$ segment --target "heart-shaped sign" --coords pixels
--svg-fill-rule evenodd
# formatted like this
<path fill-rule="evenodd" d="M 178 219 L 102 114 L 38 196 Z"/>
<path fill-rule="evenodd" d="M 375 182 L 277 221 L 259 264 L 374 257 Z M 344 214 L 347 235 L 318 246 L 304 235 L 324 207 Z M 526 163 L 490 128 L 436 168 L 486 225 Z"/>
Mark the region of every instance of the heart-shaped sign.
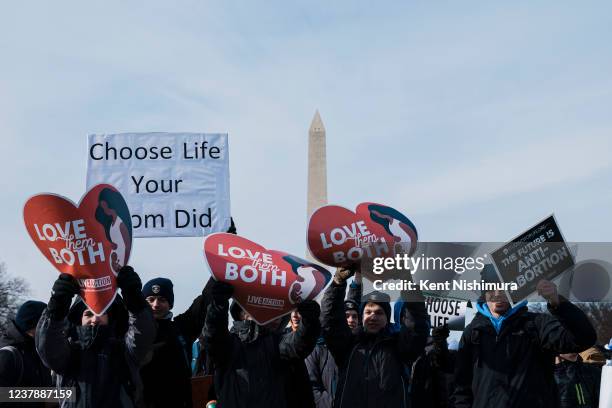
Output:
<path fill-rule="evenodd" d="M 227 233 L 213 233 L 204 239 L 204 257 L 215 280 L 231 283 L 234 287 L 234 300 L 260 324 L 265 324 L 292 311 L 299 302 L 314 299 L 325 287 L 331 278 L 331 273 L 321 266 L 281 251 L 269 250 L 262 246 L 241 236 Z"/>
<path fill-rule="evenodd" d="M 340 206 L 334 205 L 323 206 L 315 211 L 310 218 L 307 236 L 308 247 L 313 256 L 322 263 L 333 266 L 346 266 L 358 264 L 363 256 L 370 258 L 381 256 L 393 256 L 398 252 L 412 254 L 416 248 L 418 236 L 416 228 L 412 222 L 403 214 L 391 207 L 379 204 L 366 202 L 358 205 L 355 212 Z"/>
<path fill-rule="evenodd" d="M 131 250 L 132 236 L 132 224 L 129 210 L 125 201 L 117 189 L 109 184 L 100 184 L 95 186 L 84 195 L 78 206 L 68 199 L 55 194 L 41 194 L 31 197 L 24 206 L 24 221 L 29 235 L 41 252 L 60 272 L 72 275 L 78 282 L 81 288 L 80 295 L 91 310 L 98 315 L 102 315 L 115 299 L 117 287 L 115 278 L 120 268 L 127 264 Z"/>

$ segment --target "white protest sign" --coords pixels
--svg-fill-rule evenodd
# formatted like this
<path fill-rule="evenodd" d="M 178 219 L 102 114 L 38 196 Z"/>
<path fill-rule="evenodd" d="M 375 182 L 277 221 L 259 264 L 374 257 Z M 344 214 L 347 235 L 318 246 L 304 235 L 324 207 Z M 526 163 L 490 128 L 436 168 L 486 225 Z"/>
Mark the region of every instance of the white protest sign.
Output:
<path fill-rule="evenodd" d="M 465 318 L 467 306 L 467 302 L 459 300 L 425 296 L 425 302 L 428 314 L 429 314 L 432 327 L 437 327 L 446 324 L 449 326 L 449 330 L 463 330 L 465 327 Z"/>
<path fill-rule="evenodd" d="M 122 134 L 96 134 L 88 136 L 87 188 L 102 183 L 112 184 L 121 192 L 130 209 L 134 237 L 202 236 L 215 232 L 225 232 L 230 226 L 229 157 L 228 134 L 178 133 L 126 133 Z"/>
<path fill-rule="evenodd" d="M 602 368 L 602 373 L 600 383 L 600 394 L 599 407 L 606 408 L 612 408 L 612 365 L 609 359 L 607 365 Z"/>

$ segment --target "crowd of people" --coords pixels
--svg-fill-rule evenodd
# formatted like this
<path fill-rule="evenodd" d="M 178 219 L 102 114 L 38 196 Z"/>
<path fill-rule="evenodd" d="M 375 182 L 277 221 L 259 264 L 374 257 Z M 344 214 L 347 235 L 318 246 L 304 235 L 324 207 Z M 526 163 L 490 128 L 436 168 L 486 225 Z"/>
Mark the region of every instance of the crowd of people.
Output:
<path fill-rule="evenodd" d="M 554 283 L 540 280 L 537 291 L 548 303 L 548 313 L 530 313 L 524 302 L 511 307 L 503 292 L 486 292 L 477 304 L 478 313 L 464 331 L 457 351 L 448 349 L 449 330 L 446 326 L 431 328 L 422 295 L 415 293 L 395 304 L 393 311 L 387 294 L 376 292 L 362 296 L 360 279 L 353 269 L 338 268 L 319 305 L 315 300 L 301 301 L 291 315 L 260 325 L 232 299 L 233 285 L 210 279 L 186 312 L 173 316 L 174 294 L 171 280 L 159 277 L 142 285 L 138 274 L 129 266 L 122 267 L 116 279 L 121 292 L 103 316 L 96 316 L 78 296 L 79 286 L 72 276 L 62 273 L 54 283 L 48 304 L 31 300 L 23 303 L 0 343 L 0 387 L 73 387 L 75 396 L 60 402 L 61 407 L 148 407 L 192 407 L 191 376 L 210 375 L 215 379 L 207 397 L 219 407 L 337 408 L 374 407 L 598 407 L 600 368 L 582 361 L 579 354 L 594 345 L 597 334 L 583 311 L 558 294 Z M 45 406 L 33 401 L 19 406 Z"/>

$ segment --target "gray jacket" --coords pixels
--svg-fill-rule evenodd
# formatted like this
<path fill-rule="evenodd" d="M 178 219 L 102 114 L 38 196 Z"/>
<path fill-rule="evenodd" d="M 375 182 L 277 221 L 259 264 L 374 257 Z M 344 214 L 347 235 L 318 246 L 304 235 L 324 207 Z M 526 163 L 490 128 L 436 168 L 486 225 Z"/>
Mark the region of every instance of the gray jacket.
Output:
<path fill-rule="evenodd" d="M 338 381 L 338 368 L 332 355 L 322 338 L 320 338 L 313 352 L 309 355 L 305 361 L 308 370 L 310 382 L 312 387 L 315 403 L 318 408 L 332 408 L 334 397 Z"/>

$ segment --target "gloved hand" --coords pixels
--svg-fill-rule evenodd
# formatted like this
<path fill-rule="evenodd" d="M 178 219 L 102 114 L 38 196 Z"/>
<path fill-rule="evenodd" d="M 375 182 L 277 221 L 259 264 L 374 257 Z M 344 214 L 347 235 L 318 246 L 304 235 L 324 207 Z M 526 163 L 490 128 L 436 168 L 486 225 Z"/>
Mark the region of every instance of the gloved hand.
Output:
<path fill-rule="evenodd" d="M 347 280 L 356 272 L 353 268 L 349 268 L 339 267 L 336 271 L 333 278 L 334 282 L 338 285 L 342 285 Z"/>
<path fill-rule="evenodd" d="M 320 305 L 316 301 L 312 300 L 307 300 L 297 304 L 297 311 L 299 312 L 303 319 L 309 321 L 318 320 L 320 315 Z"/>
<path fill-rule="evenodd" d="M 118 274 L 117 279 L 117 284 L 120 289 L 124 292 L 130 292 L 130 293 L 142 291 L 142 286 L 141 279 L 131 266 L 127 265 L 121 268 Z"/>
<path fill-rule="evenodd" d="M 122 291 L 123 299 L 127 309 L 131 312 L 136 313 L 140 312 L 143 308 L 148 306 L 148 305 L 142 293 L 142 284 L 139 276 L 131 266 L 126 265 L 121 268 L 117 277 L 117 285 Z"/>
<path fill-rule="evenodd" d="M 227 231 L 225 232 L 233 234 L 237 234 L 237 230 L 233 219 L 231 216 L 230 221 L 231 219 L 231 224 Z"/>
<path fill-rule="evenodd" d="M 433 367 L 440 369 L 448 366 L 448 356 L 449 354 L 447 342 L 447 338 L 449 337 L 450 333 L 448 326 L 445 323 L 445 325 L 433 328 L 432 333 L 433 347 L 430 353 L 431 363 Z"/>
<path fill-rule="evenodd" d="M 228 283 L 220 281 L 215 281 L 211 289 L 211 295 L 214 303 L 218 305 L 222 305 L 229 300 L 232 296 L 234 289 L 232 285 Z"/>
<path fill-rule="evenodd" d="M 70 275 L 62 272 L 55 282 L 52 288 L 52 294 L 47 306 L 50 317 L 55 320 L 63 320 L 68 314 L 73 296 L 79 293 L 80 289 L 78 282 Z"/>
<path fill-rule="evenodd" d="M 443 343 L 445 343 L 450 334 L 450 329 L 449 331 L 448 325 L 444 324 L 446 325 L 436 327 L 432 329 L 432 339 L 434 344 Z"/>

